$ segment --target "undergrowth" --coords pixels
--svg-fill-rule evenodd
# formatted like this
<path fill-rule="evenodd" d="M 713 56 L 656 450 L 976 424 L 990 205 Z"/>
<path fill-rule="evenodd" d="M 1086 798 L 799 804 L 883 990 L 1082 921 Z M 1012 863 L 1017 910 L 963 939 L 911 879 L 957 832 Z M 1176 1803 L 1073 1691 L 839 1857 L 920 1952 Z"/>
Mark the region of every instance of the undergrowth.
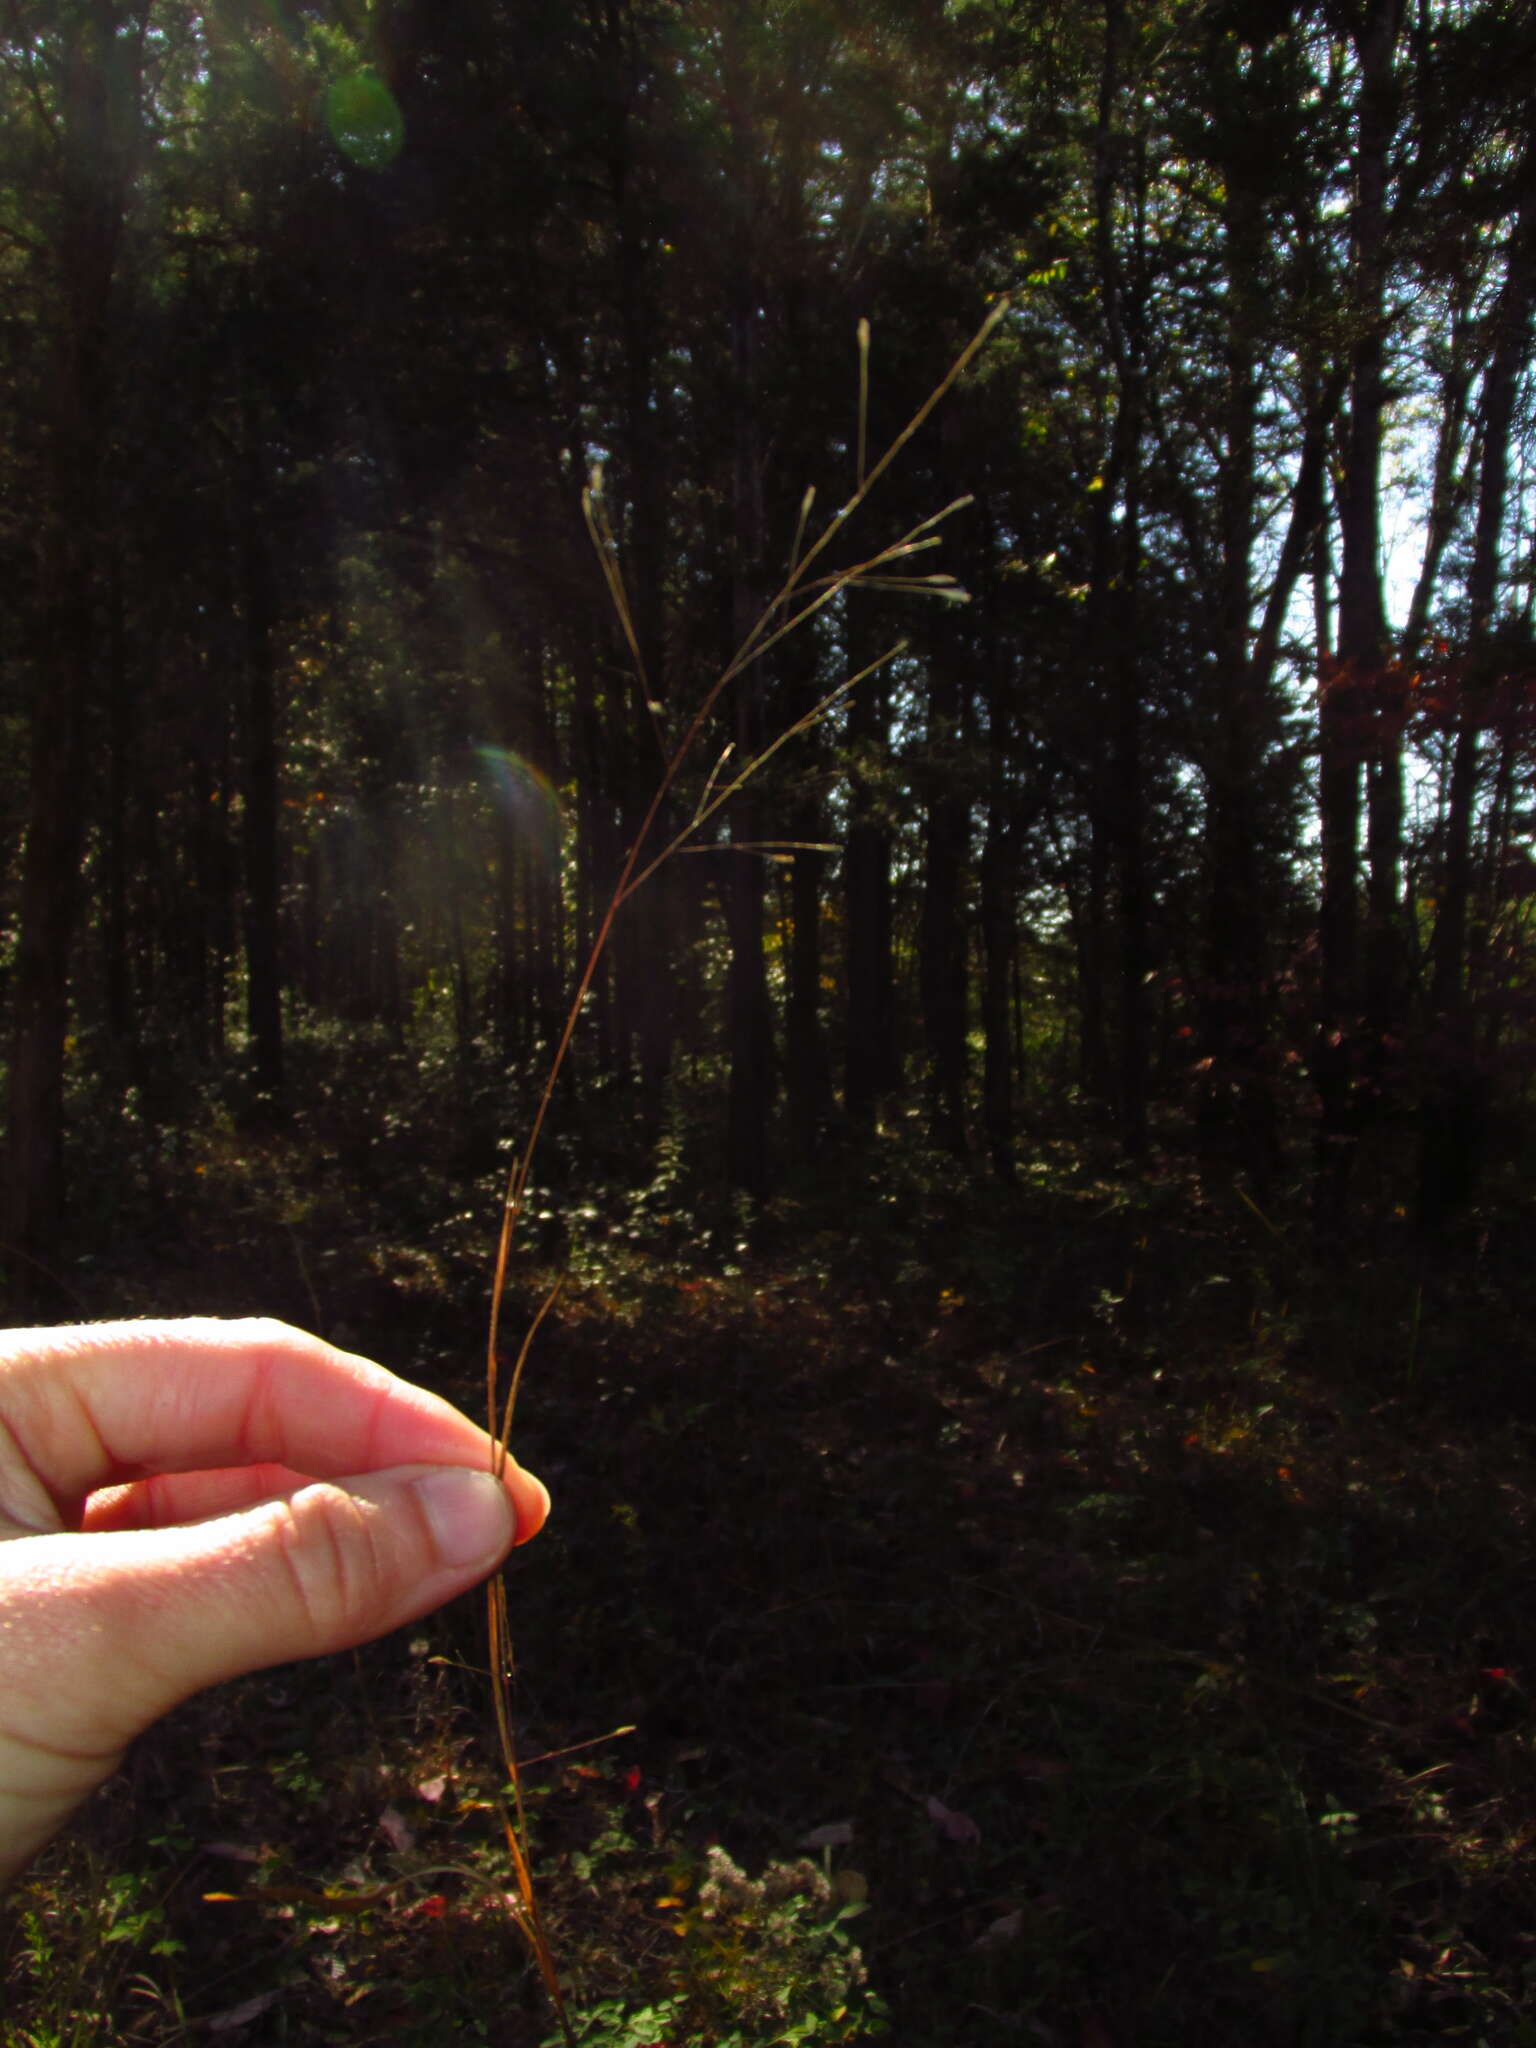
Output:
<path fill-rule="evenodd" d="M 1528 2043 L 1536 1913 L 1531 1634 L 1531 1304 L 1518 1215 L 1494 1214 L 1461 1260 L 1427 1266 L 1406 1235 L 1317 1263 L 1298 1196 L 1255 1213 L 1234 1188 L 1207 1180 L 1173 1133 L 1148 1172 L 1133 1175 L 1090 1144 L 1042 1140 L 1004 1190 L 899 1134 L 835 1155 L 756 1216 L 731 1211 L 678 1143 L 575 1196 L 549 1174 L 529 1218 L 578 1274 L 549 1325 L 519 1449 L 553 1487 L 555 1518 L 508 1583 L 524 1661 L 518 1712 L 531 1850 L 578 2037 L 597 2048 L 839 2042 L 1141 2044 L 1240 2039 L 1346 2048 L 1446 2040 Z M 352 1657 L 260 1675 L 188 1703 L 138 1745 L 125 1774 L 15 1892 L 3 1952 L 8 2045 L 247 2041 L 541 2044 L 551 2026 L 501 1901 L 513 1878 L 494 1823 L 481 1638 L 472 1600 Z M 398 1186 L 381 1159 L 354 1158 L 322 1095 L 305 1126 L 252 1139 L 232 1121 L 139 1154 L 133 1229 L 67 1264 L 84 1313 L 284 1310 L 471 1405 L 484 1246 L 451 1219 L 474 1209 L 478 1162 L 455 1184 L 438 1140 L 438 1220 L 424 1233 L 389 1229 Z M 432 1157 L 428 1087 L 404 1147 Z"/>

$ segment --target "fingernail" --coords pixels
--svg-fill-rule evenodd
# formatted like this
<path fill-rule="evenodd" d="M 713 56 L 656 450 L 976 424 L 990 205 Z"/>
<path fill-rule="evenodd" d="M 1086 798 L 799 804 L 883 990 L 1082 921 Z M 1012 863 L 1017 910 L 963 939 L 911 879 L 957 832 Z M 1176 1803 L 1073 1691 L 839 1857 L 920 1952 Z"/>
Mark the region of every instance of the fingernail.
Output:
<path fill-rule="evenodd" d="M 550 1516 L 551 1502 L 549 1490 L 542 1480 L 524 1468 L 518 1467 L 518 1476 L 523 1485 L 531 1489 L 535 1497 L 530 1515 L 527 1503 L 514 1501 L 514 1515 L 518 1525 L 514 1541 L 519 1544 L 531 1540 L 544 1526 Z"/>
<path fill-rule="evenodd" d="M 488 1472 L 468 1467 L 441 1467 L 413 1479 L 444 1565 L 452 1568 L 491 1567 L 506 1553 L 515 1535 L 515 1514 L 504 1487 Z"/>

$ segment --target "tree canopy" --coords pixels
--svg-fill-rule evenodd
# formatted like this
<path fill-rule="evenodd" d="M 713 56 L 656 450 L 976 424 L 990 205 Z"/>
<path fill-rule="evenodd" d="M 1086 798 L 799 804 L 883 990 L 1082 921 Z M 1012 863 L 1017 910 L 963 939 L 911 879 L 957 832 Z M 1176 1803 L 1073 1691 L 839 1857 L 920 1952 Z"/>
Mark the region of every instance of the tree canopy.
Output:
<path fill-rule="evenodd" d="M 1338 1232 L 1359 1209 L 1361 1150 L 1394 1160 L 1388 1193 L 1442 1231 L 1476 1198 L 1485 1134 L 1528 1101 L 1532 572 L 1532 25 L 1502 0 L 1333 0 L 1294 11 L 1120 0 L 1089 8 L 826 0 L 775 5 L 186 6 L 179 0 L 17 0 L 0 31 L 0 541 L 6 565 L 3 992 L 10 1059 L 5 1239 L 24 1268 L 57 1228 L 94 1102 L 108 1093 L 157 1129 L 195 1118 L 210 1088 L 259 1121 L 292 1115 L 291 1045 L 320 1030 L 459 1061 L 522 1102 L 674 739 L 785 573 L 808 485 L 833 508 L 1000 301 L 1007 309 L 984 354 L 895 462 L 847 545 L 868 555 L 961 496 L 938 557 L 972 601 L 936 606 L 910 587 L 847 592 L 773 647 L 722 699 L 708 749 L 748 758 L 896 641 L 903 648 L 769 765 L 624 915 L 579 1030 L 569 1087 L 652 1142 L 680 1114 L 698 1157 L 754 1197 L 910 1100 L 936 1142 L 1008 1180 L 1020 1134 L 1067 1112 L 1113 1126 L 1130 1156 L 1184 1142 L 1262 1191 L 1308 1147 L 1318 1223 Z M 621 630 L 580 507 L 596 471 L 629 616 Z"/>

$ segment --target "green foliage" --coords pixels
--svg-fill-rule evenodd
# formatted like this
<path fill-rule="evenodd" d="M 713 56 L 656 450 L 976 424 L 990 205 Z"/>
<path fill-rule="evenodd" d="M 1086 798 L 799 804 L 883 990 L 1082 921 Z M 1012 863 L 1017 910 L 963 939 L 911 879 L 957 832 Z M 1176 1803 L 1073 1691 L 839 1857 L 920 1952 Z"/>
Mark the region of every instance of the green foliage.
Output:
<path fill-rule="evenodd" d="M 864 1961 L 843 1930 L 859 1908 L 839 1904 L 828 1876 L 809 1860 L 771 1864 L 760 1879 L 750 1880 L 721 1847 L 708 1849 L 676 1928 L 682 1945 L 676 1972 L 686 1988 L 689 2023 L 704 2040 L 816 2043 L 861 2039 L 885 2031 L 879 2001 L 869 2006 Z"/>
<path fill-rule="evenodd" d="M 655 2048 L 656 2042 L 674 2039 L 679 2023 L 679 2001 L 670 1999 L 636 2008 L 622 1998 L 597 2002 L 579 2016 L 579 2039 L 583 2048 Z M 550 2041 L 560 2044 L 564 2037 L 550 2036 Z"/>
<path fill-rule="evenodd" d="M 867 1988 L 864 1962 L 844 1930 L 857 1908 L 839 1904 L 825 1872 L 806 1860 L 770 1865 L 759 1880 L 751 1880 L 717 1844 L 707 1850 L 700 1866 L 675 1865 L 667 1877 L 675 1895 L 662 1902 L 672 1915 L 677 1946 L 666 1974 L 674 1988 L 665 1996 L 639 2007 L 632 1999 L 603 1999 L 581 2008 L 575 2025 L 583 2048 L 713 2048 L 827 2048 L 882 2036 L 888 2031 L 883 2001 Z M 558 2048 L 554 2035 L 544 2048 Z"/>
<path fill-rule="evenodd" d="M 109 1871 L 89 1849 L 72 1857 L 53 1854 L 54 1869 L 42 1877 L 24 1880 L 10 1905 L 9 1942 L 0 1949 L 7 2010 L 22 2014 L 17 2031 L 4 2036 L 21 2048 L 108 2048 L 125 2038 L 126 2012 L 149 2013 L 169 2029 L 183 2022 L 173 1963 L 188 1947 L 173 1931 L 169 1901 L 176 1861 L 186 1855 L 186 1839 L 161 1837 L 148 1846 L 157 1859 L 152 1866 Z"/>

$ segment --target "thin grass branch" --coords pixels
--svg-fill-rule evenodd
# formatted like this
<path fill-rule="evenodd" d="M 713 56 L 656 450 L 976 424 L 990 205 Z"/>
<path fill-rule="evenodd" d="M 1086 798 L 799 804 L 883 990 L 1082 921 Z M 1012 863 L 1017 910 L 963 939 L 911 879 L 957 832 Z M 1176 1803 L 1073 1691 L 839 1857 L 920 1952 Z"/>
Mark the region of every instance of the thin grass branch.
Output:
<path fill-rule="evenodd" d="M 644 851 L 722 696 L 743 671 L 845 591 L 866 587 L 958 601 L 966 595 L 952 576 L 888 574 L 895 565 L 937 544 L 933 528 L 970 500 L 957 499 L 863 562 L 813 578 L 808 573 L 985 344 L 1008 307 L 1004 298 L 872 467 L 866 467 L 870 337 L 868 321 L 859 321 L 859 406 L 855 490 L 806 549 L 805 540 L 815 500 L 814 487 L 804 493 L 784 579 L 739 647 L 703 695 L 679 740 L 668 751 L 620 566 L 618 549 L 596 469 L 583 496 L 583 513 L 605 584 L 663 753 L 663 769 L 613 888 L 578 979 L 523 1147 L 507 1177 L 494 1265 L 486 1349 L 487 1428 L 494 1441 L 493 1471 L 503 1472 L 523 1374 L 534 1339 L 560 1293 L 559 1283 L 546 1294 L 520 1345 L 502 1401 L 500 1333 L 511 1251 L 536 1152 L 574 1034 L 621 907 L 674 853 L 689 850 L 698 833 L 789 741 L 810 729 L 907 644 L 900 642 L 839 684 L 722 784 L 733 748 L 726 746 L 716 757 L 688 822 L 648 859 Z M 511 1794 L 500 1806 L 516 1887 L 508 1908 L 530 1948 L 567 2048 L 576 2045 L 528 1865 L 522 1780 L 512 1722 L 511 1691 L 515 1670 L 504 1580 L 499 1574 L 488 1586 L 487 1620 L 492 1694 L 498 1742 Z M 733 850 L 785 859 L 796 850 L 835 851 L 809 841 L 735 842 Z"/>

